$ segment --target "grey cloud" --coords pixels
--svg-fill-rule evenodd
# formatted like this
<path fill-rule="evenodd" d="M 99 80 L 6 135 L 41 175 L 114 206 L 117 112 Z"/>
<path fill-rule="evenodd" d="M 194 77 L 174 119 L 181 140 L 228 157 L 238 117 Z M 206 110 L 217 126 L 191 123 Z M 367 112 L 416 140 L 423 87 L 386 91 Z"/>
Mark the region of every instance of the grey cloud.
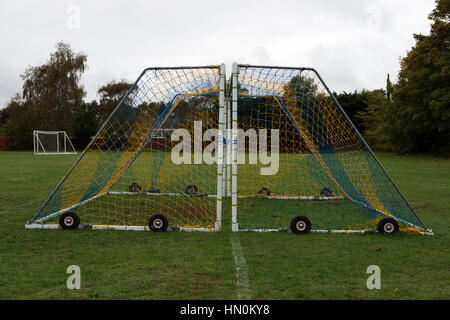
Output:
<path fill-rule="evenodd" d="M 230 69 L 232 61 L 290 66 L 312 66 L 322 74 L 332 90 L 376 89 L 384 85 L 386 73 L 394 75 L 398 72 L 398 57 L 406 53 L 414 43 L 411 33 L 426 33 L 429 28 L 427 16 L 434 6 L 434 0 L 399 1 L 381 0 L 302 1 L 294 0 L 275 1 L 255 0 L 220 2 L 203 0 L 191 1 L 147 1 L 141 0 L 119 1 L 89 1 L 85 0 L 55 1 L 46 0 L 34 1 L 17 0 L 0 2 L 0 107 L 4 106 L 15 93 L 20 91 L 22 84 L 19 77 L 28 65 L 37 65 L 44 62 L 53 50 L 56 42 L 61 40 L 68 41 L 75 51 L 82 51 L 87 54 L 89 67 L 82 79 L 89 100 L 97 98 L 96 92 L 101 85 L 113 79 L 133 81 L 144 67 L 152 66 L 199 65 L 226 63 Z M 67 26 L 68 15 L 66 11 L 70 5 L 78 5 L 81 11 L 81 29 L 69 30 Z"/>

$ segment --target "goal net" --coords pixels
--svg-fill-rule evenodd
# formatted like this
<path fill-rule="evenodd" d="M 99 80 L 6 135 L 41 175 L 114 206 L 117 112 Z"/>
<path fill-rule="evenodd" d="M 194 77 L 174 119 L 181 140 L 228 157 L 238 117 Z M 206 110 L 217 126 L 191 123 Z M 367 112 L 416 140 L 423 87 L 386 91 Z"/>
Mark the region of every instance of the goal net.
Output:
<path fill-rule="evenodd" d="M 213 152 L 223 147 L 222 140 L 207 135 L 213 130 L 223 129 L 220 125 L 220 116 L 223 112 L 225 77 L 224 66 L 208 66 L 202 67 L 150 68 L 143 72 L 104 124 L 90 144 L 37 213 L 31 222 L 55 222 L 58 216 L 69 211 L 77 212 L 82 222 L 99 226 L 125 226 L 140 230 L 146 229 L 151 215 L 164 214 L 170 226 L 184 229 L 208 231 L 220 229 L 221 209 L 221 178 L 217 174 L 222 167 L 220 162 L 203 161 L 202 149 L 210 145 L 214 157 L 222 156 L 223 152 Z"/>
<path fill-rule="evenodd" d="M 291 220 L 297 216 L 307 216 L 311 222 L 312 229 L 317 231 L 340 230 L 357 230 L 376 229 L 379 220 L 386 217 L 395 217 L 402 228 L 425 228 L 422 222 L 388 175 L 314 69 L 303 68 L 264 67 L 244 65 L 236 65 L 233 74 L 233 122 L 234 126 L 233 173 L 236 177 L 233 201 L 233 230 L 282 230 L 288 228 Z"/>
<path fill-rule="evenodd" d="M 76 154 L 75 149 L 72 144 L 69 137 L 65 131 L 44 131 L 34 130 L 33 133 L 34 155 L 46 155 L 69 154 Z"/>
<path fill-rule="evenodd" d="M 165 215 L 158 222 L 182 230 L 212 231 L 221 229 L 223 211 L 233 230 L 279 231 L 290 229 L 297 218 L 308 217 L 295 225 L 302 227 L 310 222 L 312 231 L 326 232 L 330 231 L 349 232 L 372 230 L 380 226 L 386 218 L 395 220 L 391 227 L 420 231 L 426 228 L 343 110 L 315 69 L 242 65 L 234 64 L 231 79 L 225 82 L 225 65 L 194 67 L 153 68 L 144 70 L 88 146 L 28 224 L 54 223 L 67 214 L 77 214 L 68 218 L 68 222 L 79 221 L 97 228 L 110 228 L 130 230 L 152 230 L 151 217 Z M 43 135 L 37 135 L 37 141 L 44 146 Z M 54 148 L 61 148 L 59 141 Z"/>

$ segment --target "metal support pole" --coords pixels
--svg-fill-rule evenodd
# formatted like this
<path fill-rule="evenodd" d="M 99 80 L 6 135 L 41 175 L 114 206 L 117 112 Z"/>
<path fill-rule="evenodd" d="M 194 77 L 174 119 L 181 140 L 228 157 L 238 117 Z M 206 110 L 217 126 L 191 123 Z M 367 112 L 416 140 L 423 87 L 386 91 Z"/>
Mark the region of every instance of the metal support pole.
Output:
<path fill-rule="evenodd" d="M 65 131 L 63 132 L 64 136 L 64 153 L 68 152 L 67 151 L 66 140 L 67 142 L 68 137 Z"/>
<path fill-rule="evenodd" d="M 216 219 L 215 230 L 218 231 L 221 229 L 222 203 L 223 193 L 223 181 L 222 183 L 223 175 L 223 136 L 225 116 L 225 65 L 221 63 L 220 67 L 219 102 L 219 122 L 218 126 L 219 128 L 217 150 L 217 162 L 218 166 L 217 173 L 217 194 Z"/>
<path fill-rule="evenodd" d="M 238 100 L 237 102 L 238 94 L 238 86 L 237 88 L 238 80 L 238 68 L 237 63 L 234 63 L 232 69 L 232 79 L 231 83 L 232 87 L 232 231 L 236 233 L 239 229 L 237 219 L 237 137 L 237 116 Z"/>
<path fill-rule="evenodd" d="M 229 98 L 227 102 L 227 151 L 226 155 L 227 159 L 226 166 L 227 164 L 227 197 L 231 197 L 231 175 L 232 145 L 232 132 L 231 121 L 232 117 L 231 108 L 231 99 Z"/>
<path fill-rule="evenodd" d="M 224 115 L 223 136 L 223 140 L 222 138 L 223 144 L 223 154 L 222 175 L 222 195 L 224 199 L 227 195 L 226 193 L 227 177 L 227 166 L 226 161 L 227 157 L 226 154 L 227 147 L 226 134 L 227 114 L 227 97 L 225 97 L 224 102 Z"/>

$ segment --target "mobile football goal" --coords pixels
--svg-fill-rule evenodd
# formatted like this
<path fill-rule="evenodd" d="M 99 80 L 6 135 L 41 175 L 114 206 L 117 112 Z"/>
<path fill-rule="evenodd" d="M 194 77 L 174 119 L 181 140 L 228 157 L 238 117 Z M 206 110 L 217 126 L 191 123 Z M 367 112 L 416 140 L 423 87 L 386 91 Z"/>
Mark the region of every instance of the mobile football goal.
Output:
<path fill-rule="evenodd" d="M 243 65 L 233 64 L 231 78 L 226 82 L 224 64 L 212 66 L 159 68 L 145 69 L 78 159 L 26 226 L 30 228 L 80 228 L 163 231 L 167 230 L 204 231 L 218 231 L 222 229 L 222 220 L 231 221 L 231 231 L 289 231 L 300 234 L 310 232 L 362 232 L 373 230 L 389 234 L 404 230 L 431 234 L 345 113 L 315 69 Z"/>

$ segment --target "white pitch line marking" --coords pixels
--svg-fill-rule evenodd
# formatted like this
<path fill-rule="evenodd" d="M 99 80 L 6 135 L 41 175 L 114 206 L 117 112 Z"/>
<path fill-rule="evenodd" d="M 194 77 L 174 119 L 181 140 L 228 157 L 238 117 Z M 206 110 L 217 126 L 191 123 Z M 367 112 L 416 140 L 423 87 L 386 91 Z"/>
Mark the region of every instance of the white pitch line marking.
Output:
<path fill-rule="evenodd" d="M 246 262 L 239 239 L 239 238 L 235 236 L 231 236 L 230 240 L 231 240 L 233 255 L 235 263 L 236 268 L 237 288 L 237 293 L 238 299 L 250 299 L 251 295 L 249 285 L 249 281 Z"/>

